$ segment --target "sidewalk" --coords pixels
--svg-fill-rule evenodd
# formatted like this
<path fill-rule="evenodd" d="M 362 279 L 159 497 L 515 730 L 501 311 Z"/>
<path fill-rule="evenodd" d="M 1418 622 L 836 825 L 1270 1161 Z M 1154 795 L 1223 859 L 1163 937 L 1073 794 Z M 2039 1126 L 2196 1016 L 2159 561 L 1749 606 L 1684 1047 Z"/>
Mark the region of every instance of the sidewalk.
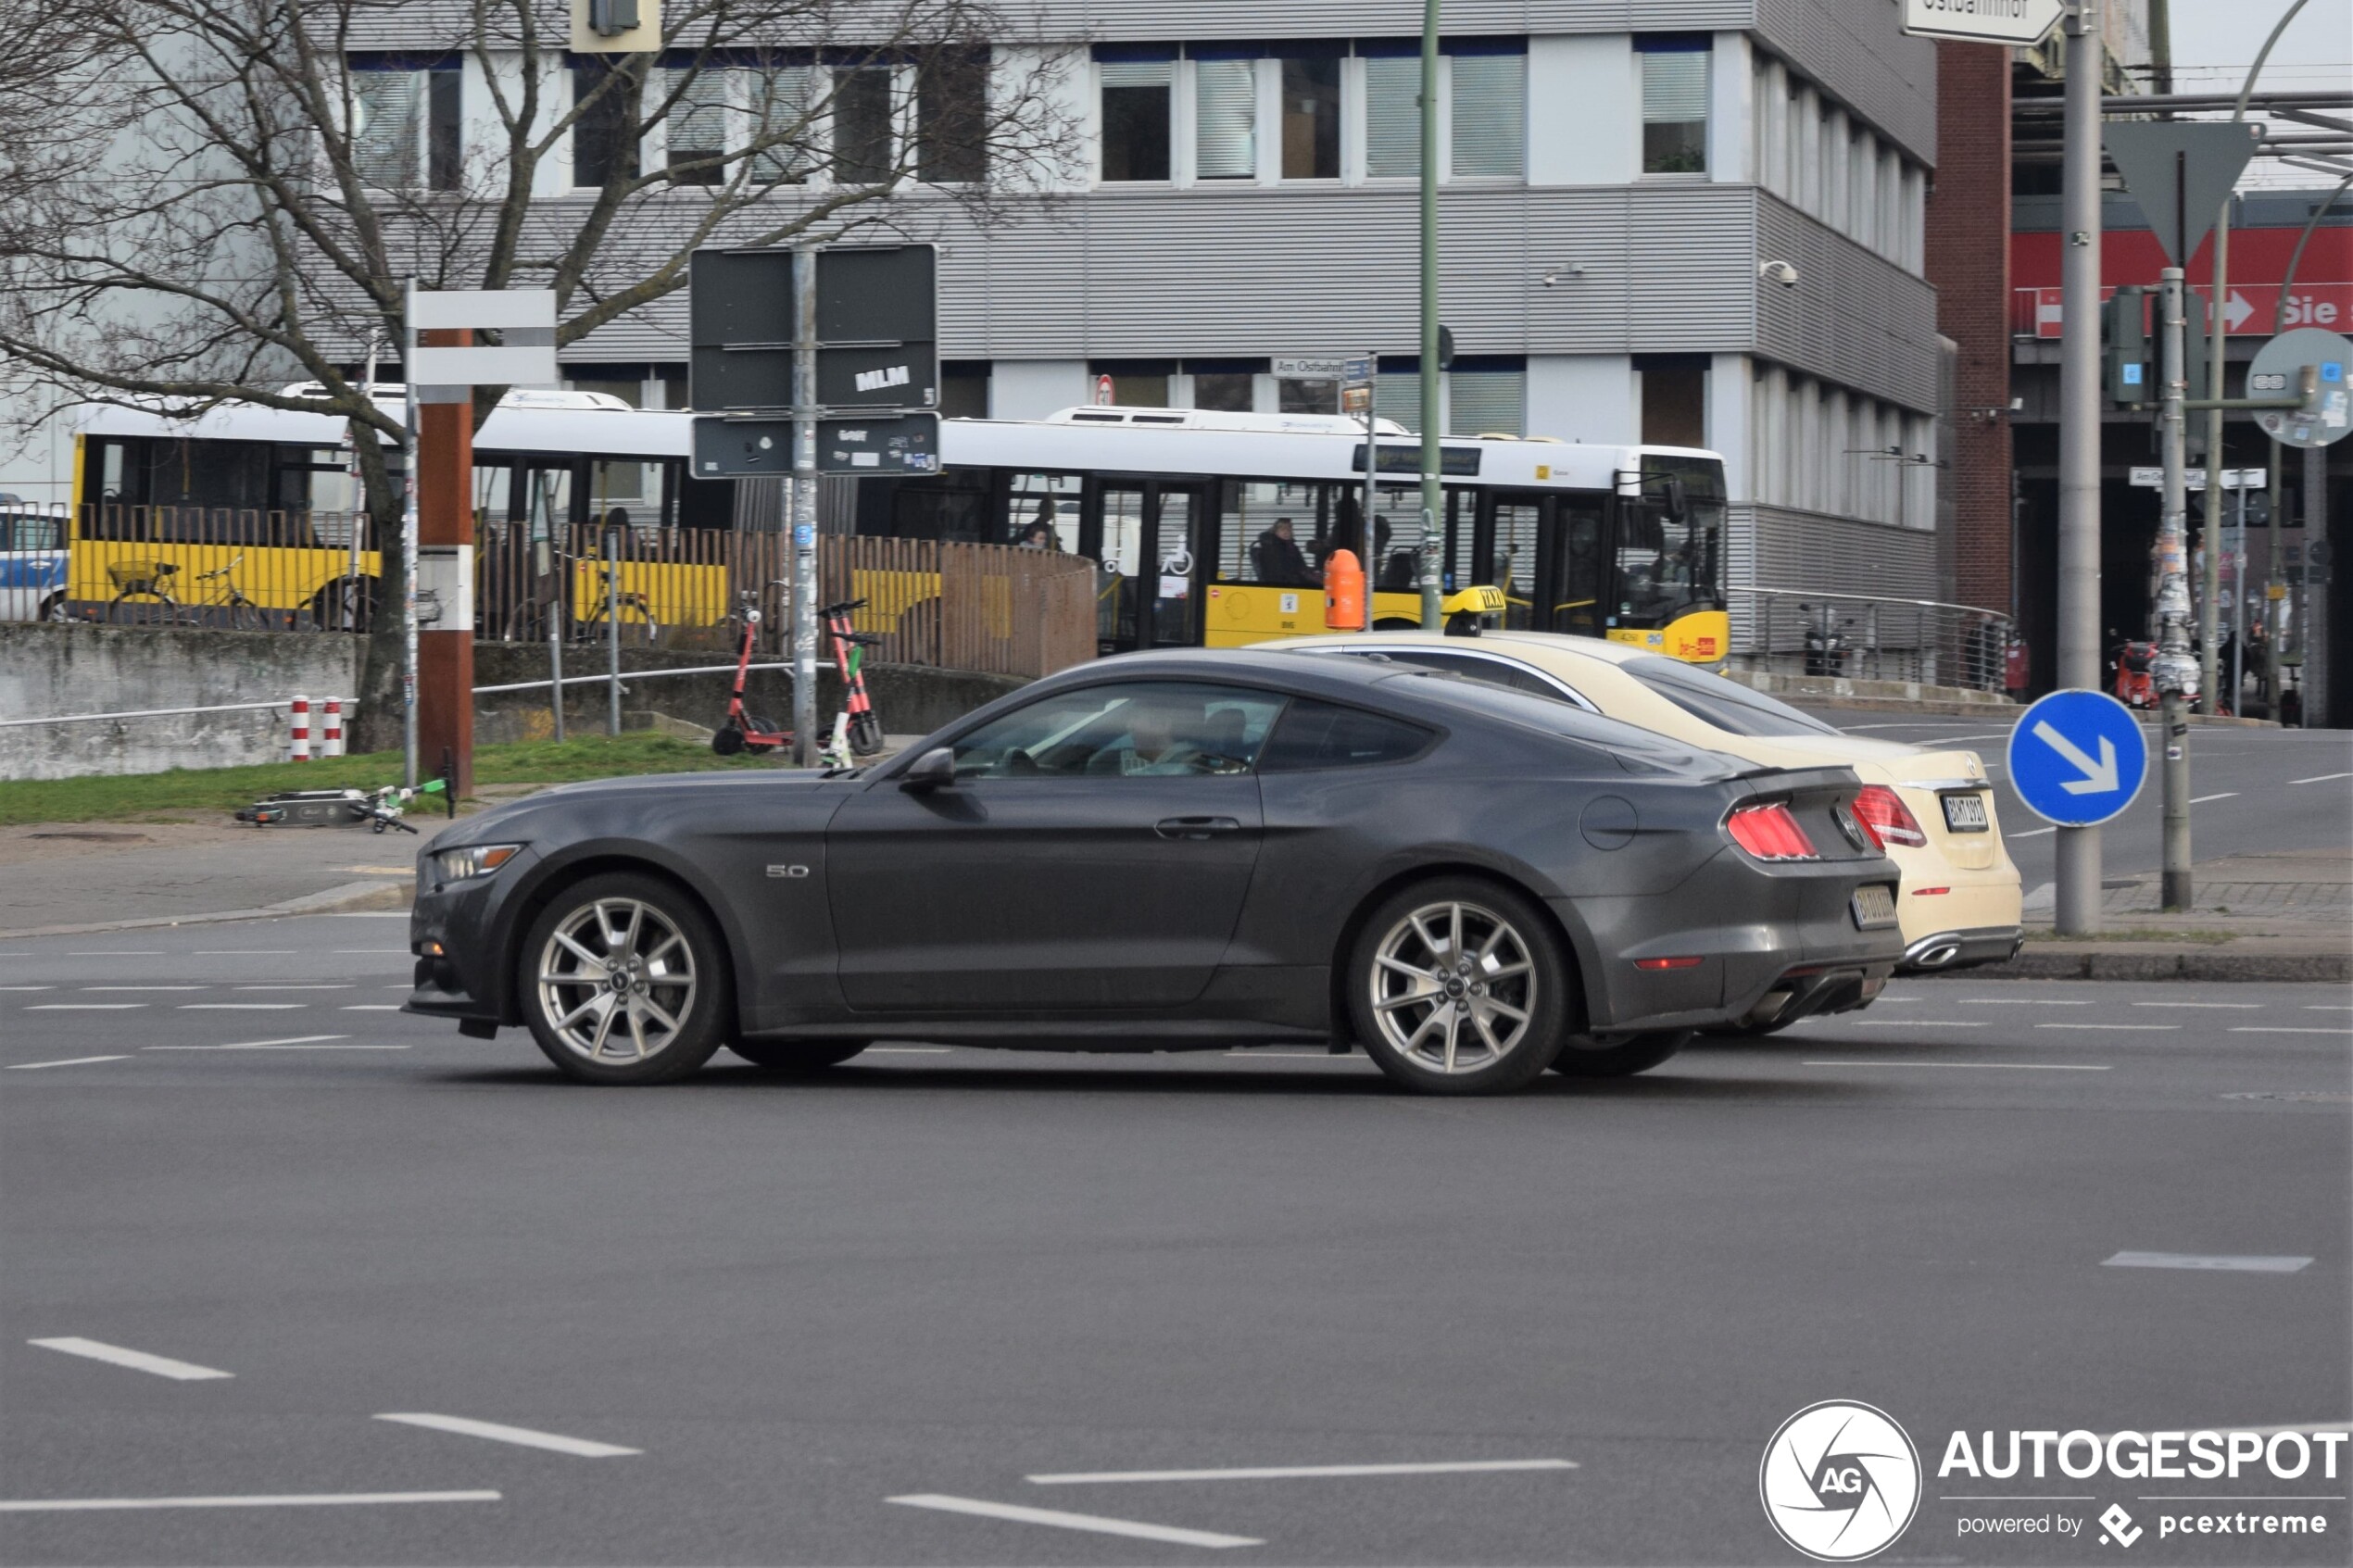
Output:
<path fill-rule="evenodd" d="M 2353 852 L 2340 847 L 2233 857 L 2194 863 L 2192 909 L 2186 913 L 2163 913 L 2158 872 L 2112 879 L 2104 885 L 2102 935 L 2097 939 L 2057 938 L 2048 907 L 2028 909 L 2028 947 L 2010 963 L 1967 972 L 1974 978 L 2183 979 L 2211 981 L 2319 981 L 2353 985 Z"/>

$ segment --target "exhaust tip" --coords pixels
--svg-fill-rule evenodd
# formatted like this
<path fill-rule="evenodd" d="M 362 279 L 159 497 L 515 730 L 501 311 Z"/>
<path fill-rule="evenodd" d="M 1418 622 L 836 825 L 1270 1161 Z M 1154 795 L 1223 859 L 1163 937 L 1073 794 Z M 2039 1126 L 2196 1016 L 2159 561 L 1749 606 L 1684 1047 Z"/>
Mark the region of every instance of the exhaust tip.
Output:
<path fill-rule="evenodd" d="M 1959 954 L 1958 946 L 1947 944 L 1932 947 L 1921 954 L 1915 961 L 1920 968 L 1940 968 L 1953 961 Z"/>

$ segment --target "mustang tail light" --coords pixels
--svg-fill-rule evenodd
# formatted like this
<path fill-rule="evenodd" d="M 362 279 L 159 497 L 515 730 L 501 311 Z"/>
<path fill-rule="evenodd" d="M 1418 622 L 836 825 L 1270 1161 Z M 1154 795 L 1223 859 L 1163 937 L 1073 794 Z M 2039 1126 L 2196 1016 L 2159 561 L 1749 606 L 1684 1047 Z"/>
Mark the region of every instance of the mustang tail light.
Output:
<path fill-rule="evenodd" d="M 1744 806 L 1734 810 L 1727 820 L 1727 829 L 1736 844 L 1755 859 L 1767 861 L 1809 860 L 1820 859 L 1805 830 L 1784 803 Z"/>
<path fill-rule="evenodd" d="M 1865 785 L 1854 802 L 1854 814 L 1869 834 L 1883 848 L 1891 845 L 1910 847 L 1925 847 L 1927 839 L 1918 821 L 1895 791 L 1882 784 Z"/>

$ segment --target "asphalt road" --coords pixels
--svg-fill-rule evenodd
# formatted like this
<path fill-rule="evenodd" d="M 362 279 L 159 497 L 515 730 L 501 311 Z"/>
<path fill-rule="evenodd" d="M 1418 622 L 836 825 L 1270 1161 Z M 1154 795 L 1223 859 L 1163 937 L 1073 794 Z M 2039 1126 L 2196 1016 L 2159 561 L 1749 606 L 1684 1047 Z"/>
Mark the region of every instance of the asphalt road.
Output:
<path fill-rule="evenodd" d="M 1793 1562 L 1757 1503 L 1758 1459 L 1784 1417 L 1826 1398 L 1865 1399 L 1903 1422 L 1931 1468 L 1919 1518 L 1880 1562 L 2014 1563 L 2113 1560 L 2093 1538 L 1961 1537 L 1959 1520 L 2007 1508 L 2086 1516 L 2167 1488 L 2121 1481 L 1982 1486 L 1933 1475 L 1951 1431 L 2309 1425 L 2353 1418 L 2347 1234 L 2353 1231 L 2353 994 L 2330 987 L 1908 982 L 1858 1018 L 1689 1052 L 1646 1077 L 1469 1103 L 1402 1098 L 1364 1060 L 1281 1051 L 1123 1060 L 893 1047 L 809 1083 L 720 1062 L 676 1089 L 568 1087 L 514 1032 L 485 1044 L 391 1011 L 406 966 L 398 918 L 344 916 L 0 944 L 0 1559 L 9 1563 Z M 2142 1537 L 2133 1561 L 2343 1562 L 2348 1517 L 2341 1476 L 2194 1489 L 2295 1497 L 2329 1522 L 2322 1537 L 2232 1544 Z M 1120 1481 L 1038 1479 L 1109 1473 L 1518 1463 L 1519 1468 Z M 195 1498 L 223 1506 L 25 1512 L 20 1503 Z M 2134 1252 L 2287 1261 L 2264 1268 L 2120 1266 Z M 1947 1499 L 2005 1491 L 2082 1495 L 2031 1506 Z M 1005 1508 L 1088 1516 L 1086 1526 L 1002 1515 Z"/>
<path fill-rule="evenodd" d="M 2216 726 L 2193 729 L 2190 739 L 2193 855 L 2198 860 L 2309 848 L 2353 848 L 2353 730 L 2265 730 Z M 1815 710 L 1816 716 L 1853 734 L 1915 745 L 1974 750 L 1998 783 L 1997 807 L 2007 845 L 2030 892 L 2054 877 L 2055 834 L 2027 809 L 2007 783 L 2006 751 L 2010 727 L 2001 721 L 1938 717 L 1906 719 L 1895 713 Z M 2158 871 L 2162 865 L 2162 799 L 2155 769 L 2140 794 L 2121 816 L 2102 828 L 2104 874 L 2112 877 Z"/>

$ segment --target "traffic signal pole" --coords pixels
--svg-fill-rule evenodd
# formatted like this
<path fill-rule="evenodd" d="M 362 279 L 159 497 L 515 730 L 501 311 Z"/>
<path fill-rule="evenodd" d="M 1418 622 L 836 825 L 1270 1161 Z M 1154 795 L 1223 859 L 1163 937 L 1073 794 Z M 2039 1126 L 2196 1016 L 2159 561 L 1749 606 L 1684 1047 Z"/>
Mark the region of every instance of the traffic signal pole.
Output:
<path fill-rule="evenodd" d="M 2189 693 L 2196 688 L 2199 670 L 2190 653 L 2187 628 L 2191 609 L 2186 571 L 2186 295 L 2183 269 L 2171 266 L 2160 272 L 2159 319 L 2160 439 L 2162 482 L 2158 552 L 2159 575 L 2158 607 L 2159 650 L 2151 672 L 2159 694 L 2162 759 L 2162 905 L 2169 910 L 2189 909 L 2192 897 L 2192 859 L 2186 716 Z M 2221 488 L 2209 478 L 2210 495 Z"/>
<path fill-rule="evenodd" d="M 2096 691 L 2101 684 L 2100 562 L 2101 354 L 2099 307 L 2101 238 L 2101 47 L 2097 0 L 2082 0 L 2064 21 L 2065 117 L 2063 182 L 2065 245 L 2062 282 L 2057 685 Z M 2061 826 L 2056 834 L 2056 930 L 2065 935 L 2096 935 L 2101 924 L 2101 829 Z"/>
<path fill-rule="evenodd" d="M 818 420 L 817 350 L 817 248 L 804 245 L 794 250 L 793 273 L 797 319 L 794 349 L 794 383 L 796 395 L 795 452 L 791 507 L 793 724 L 795 766 L 813 765 L 820 745 L 817 735 L 817 584 L 816 513 Z"/>

